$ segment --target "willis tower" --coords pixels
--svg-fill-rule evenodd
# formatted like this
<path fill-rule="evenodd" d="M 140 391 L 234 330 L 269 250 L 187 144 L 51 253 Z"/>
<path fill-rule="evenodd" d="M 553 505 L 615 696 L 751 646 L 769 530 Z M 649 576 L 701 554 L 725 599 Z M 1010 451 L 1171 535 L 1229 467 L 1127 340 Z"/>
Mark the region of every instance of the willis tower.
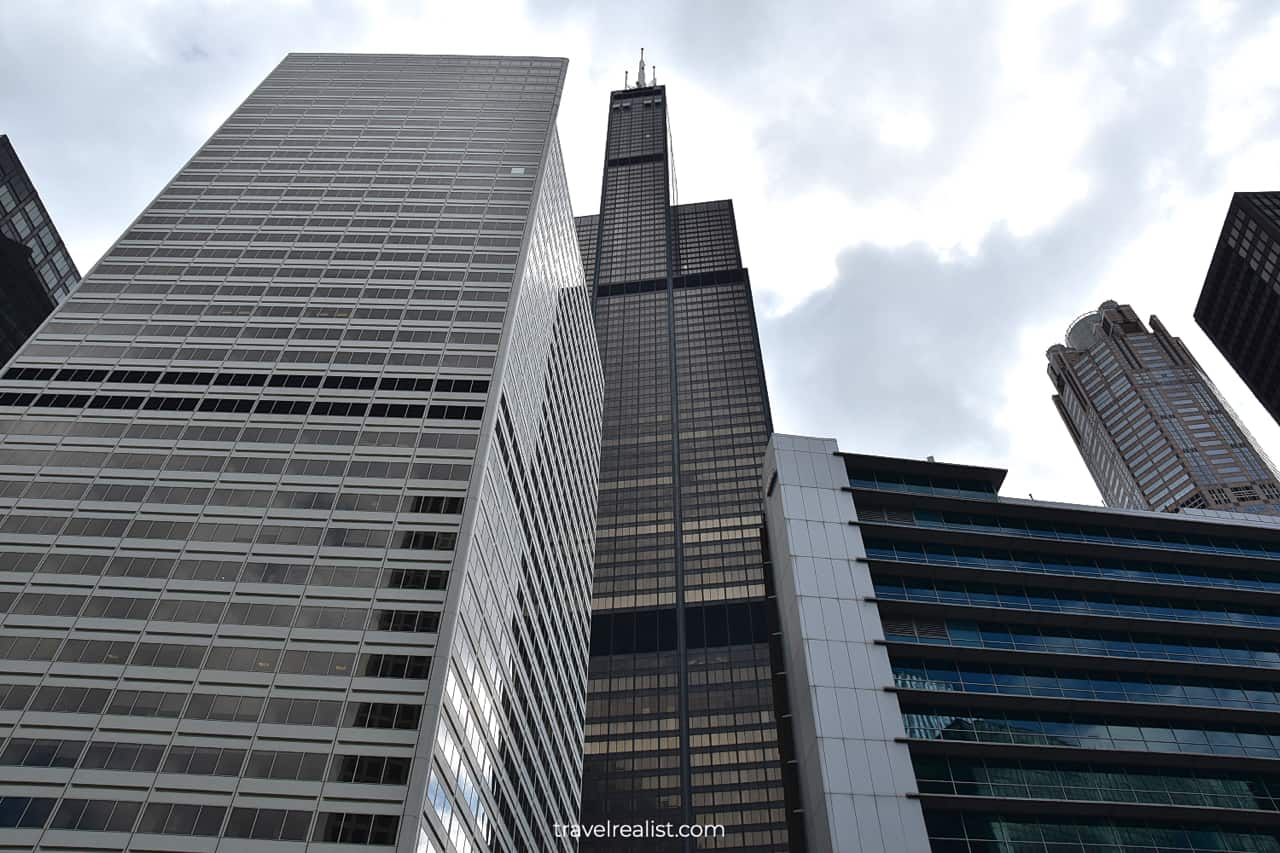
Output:
<path fill-rule="evenodd" d="M 771 651 L 774 622 L 767 583 L 758 474 L 772 426 L 748 274 L 742 263 L 731 200 L 672 205 L 674 179 L 665 88 L 646 78 L 643 57 L 635 84 L 611 93 L 599 215 L 577 217 L 579 241 L 592 300 L 605 384 L 583 789 L 582 822 L 723 824 L 724 836 L 713 840 L 583 839 L 583 850 L 680 850 L 709 844 L 719 849 L 774 851 L 793 849 L 784 801 L 784 768 Z"/>

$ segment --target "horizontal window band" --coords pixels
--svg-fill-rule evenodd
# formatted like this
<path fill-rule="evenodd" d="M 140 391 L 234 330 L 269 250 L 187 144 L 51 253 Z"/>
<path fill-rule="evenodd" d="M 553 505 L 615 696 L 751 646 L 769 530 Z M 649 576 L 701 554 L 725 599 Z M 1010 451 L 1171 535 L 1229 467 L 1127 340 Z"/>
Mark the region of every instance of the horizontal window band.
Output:
<path fill-rule="evenodd" d="M 0 378 L 11 381 L 57 381 L 144 384 L 210 385 L 242 387 L 320 388 L 363 390 L 377 389 L 398 391 L 456 393 L 487 393 L 490 381 L 481 379 L 419 378 L 413 377 L 309 374 L 116 369 L 11 367 Z"/>
<path fill-rule="evenodd" d="M 698 287 L 745 284 L 747 280 L 746 269 L 738 268 L 695 273 L 677 276 L 672 279 L 672 289 L 680 289 Z M 666 290 L 666 279 L 650 279 L 646 280 L 599 285 L 596 288 L 596 297 L 608 297 Z"/>
<path fill-rule="evenodd" d="M 341 417 L 364 417 L 479 421 L 483 415 L 483 406 L 413 404 L 394 402 L 309 401 L 282 399 L 219 398 L 67 394 L 0 393 L 0 406 L 12 406 L 40 408 L 76 408 L 189 412 L 193 411 Z"/>
<path fill-rule="evenodd" d="M 659 150 L 651 153 L 638 155 L 610 158 L 606 161 L 605 168 L 632 165 L 644 163 L 666 163 L 666 154 L 665 150 Z"/>

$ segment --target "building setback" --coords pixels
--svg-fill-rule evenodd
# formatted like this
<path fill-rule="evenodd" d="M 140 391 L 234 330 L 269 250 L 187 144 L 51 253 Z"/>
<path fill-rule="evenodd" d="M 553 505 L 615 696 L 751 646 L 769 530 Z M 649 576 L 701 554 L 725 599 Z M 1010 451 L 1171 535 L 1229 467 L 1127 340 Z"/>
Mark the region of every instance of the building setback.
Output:
<path fill-rule="evenodd" d="M 64 300 L 79 281 L 79 274 L 49 215 L 7 136 L 0 133 L 0 367 L 4 364 L 48 315 L 56 304 Z"/>
<path fill-rule="evenodd" d="M 184 167 L 11 364 L 0 380 L 0 830 L 5 850 L 250 851 L 392 847 L 404 853 L 573 850 L 553 829 L 578 815 L 602 381 L 554 120 L 567 64 L 563 59 L 289 54 Z"/>
<path fill-rule="evenodd" d="M 1274 515 L 1280 514 L 1280 485 L 1273 467 L 1180 339 L 1173 337 L 1154 315 L 1149 331 L 1130 306 L 1109 301 L 1075 321 L 1067 332 L 1066 343 L 1048 349 L 1048 373 L 1057 391 L 1053 400 L 1108 506 L 1176 512 L 1184 508 L 1203 508 Z"/>
<path fill-rule="evenodd" d="M 1194 314 L 1196 321 L 1274 419 L 1280 421 L 1280 308 L 1280 192 L 1238 192 L 1233 195 Z"/>
<path fill-rule="evenodd" d="M 1280 521 L 1199 509 L 1181 514 L 1099 508 L 997 497 L 1004 470 L 840 453 L 834 440 L 774 435 L 765 464 L 766 515 L 784 644 L 807 837 L 810 851 L 977 853 L 981 851 L 1280 851 Z"/>
<path fill-rule="evenodd" d="M 582 813 L 583 823 L 656 821 L 724 826 L 715 848 L 782 852 L 790 848 L 769 639 L 771 633 L 756 479 L 771 423 L 748 274 L 741 261 L 731 201 L 674 205 L 665 88 L 644 79 L 643 66 L 637 87 L 611 92 L 600 214 L 576 220 L 587 279 L 594 289 L 595 324 L 604 369 L 605 393 Z M 582 841 L 583 851 L 684 850 L 690 842 L 612 838 Z"/>

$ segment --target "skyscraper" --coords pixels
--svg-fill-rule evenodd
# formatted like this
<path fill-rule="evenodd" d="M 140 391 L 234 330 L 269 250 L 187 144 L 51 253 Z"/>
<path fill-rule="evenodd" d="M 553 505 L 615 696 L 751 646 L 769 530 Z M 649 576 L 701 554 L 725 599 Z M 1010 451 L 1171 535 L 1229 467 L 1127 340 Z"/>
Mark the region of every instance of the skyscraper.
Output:
<path fill-rule="evenodd" d="M 64 300 L 79 281 L 79 275 L 50 217 L 7 136 L 0 133 L 0 367 L 4 364 L 48 315 L 56 304 Z"/>
<path fill-rule="evenodd" d="M 594 289 L 595 324 L 604 368 L 605 397 L 584 778 L 583 823 L 653 821 L 725 826 L 718 849 L 786 850 L 788 839 L 769 640 L 771 632 L 756 474 L 772 427 L 748 275 L 741 262 L 731 201 L 673 205 L 666 89 L 645 79 L 642 64 L 636 87 L 611 92 L 600 214 L 577 219 L 587 280 Z M 691 842 L 613 839 L 583 841 L 583 850 L 682 850 Z"/>
<path fill-rule="evenodd" d="M 1235 513 L 1168 514 L 997 497 L 1004 470 L 838 452 L 834 440 L 774 435 L 762 480 L 787 669 L 809 849 L 815 853 L 990 853 L 1138 851 L 1277 851 L 1280 839 L 1280 520 Z"/>
<path fill-rule="evenodd" d="M 1280 338 L 1280 221 L 1280 192 L 1239 192 L 1234 194 L 1212 258 L 1194 315 L 1198 324 L 1273 417 L 1280 423 L 1280 348 L 1275 344 Z"/>
<path fill-rule="evenodd" d="M 553 828 L 577 816 L 602 380 L 554 122 L 567 63 L 562 59 L 291 54 L 266 78 L 149 206 L 0 378 L 0 737 L 0 836 L 6 849 L 253 851 L 393 846 L 402 853 L 571 850 Z"/>
<path fill-rule="evenodd" d="M 1130 306 L 1109 301 L 1075 321 L 1068 330 L 1065 344 L 1048 349 L 1049 375 L 1057 391 L 1054 402 L 1108 506 L 1175 512 L 1185 507 L 1280 515 L 1280 484 L 1272 467 L 1180 339 L 1173 337 L 1154 315 L 1149 332 Z"/>

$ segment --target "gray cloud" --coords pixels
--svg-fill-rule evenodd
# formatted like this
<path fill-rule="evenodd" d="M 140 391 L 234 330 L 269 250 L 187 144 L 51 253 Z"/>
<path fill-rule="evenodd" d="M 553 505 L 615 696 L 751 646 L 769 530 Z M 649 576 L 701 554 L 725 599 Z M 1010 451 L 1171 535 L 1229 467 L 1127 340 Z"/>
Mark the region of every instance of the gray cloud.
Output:
<path fill-rule="evenodd" d="M 908 180 L 918 187 L 952 167 L 964 144 L 985 119 L 996 74 L 994 39 L 999 7 L 988 3 L 962 4 L 939 2 L 869 3 L 810 2 L 798 7 L 756 0 L 739 3 L 684 3 L 673 0 L 636 4 L 601 4 L 585 0 L 533 0 L 530 13 L 547 21 L 586 20 L 592 30 L 594 54 L 616 63 L 619 86 L 624 66 L 633 69 L 638 48 L 647 44 L 649 60 L 667 68 L 672 78 L 700 84 L 727 101 L 770 116 L 756 141 L 770 161 L 770 180 L 779 192 L 789 193 L 815 186 L 843 188 L 863 196 L 901 191 Z M 866 110 L 871 95 L 884 105 L 897 104 L 928 116 L 940 143 L 924 153 L 884 145 L 877 122 Z"/>
<path fill-rule="evenodd" d="M 971 257 L 947 263 L 920 245 L 894 250 L 869 247 L 848 248 L 839 255 L 837 281 L 788 314 L 763 321 L 762 333 L 777 423 L 782 429 L 791 424 L 841 439 L 863 450 L 919 456 L 930 452 L 953 455 L 979 448 L 992 459 L 1004 456 L 1009 435 L 992 421 L 1001 402 L 1001 382 L 1017 349 L 1019 329 L 1029 322 L 1055 316 L 1065 319 L 1085 308 L 1096 281 L 1120 249 L 1158 215 L 1158 200 L 1145 181 L 1151 164 L 1166 163 L 1194 193 L 1212 189 L 1224 165 L 1205 155 L 1205 112 L 1209 97 L 1206 66 L 1231 48 L 1226 37 L 1209 41 L 1169 20 L 1121 27 L 1094 49 L 1115 59 L 1106 68 L 1106 82 L 1122 91 L 1125 108 L 1095 132 L 1080 165 L 1089 176 L 1092 192 L 1043 231 L 1018 240 L 1001 225 L 988 234 Z M 1179 50 L 1196 49 L 1196 62 L 1181 61 L 1165 66 L 1135 60 L 1163 39 Z M 1058 47 L 1067 55 L 1077 55 L 1086 48 L 1080 43 Z M 1049 384 L 1046 379 L 1043 399 L 1026 404 L 1048 406 Z M 1199 284 L 1193 273 L 1187 286 Z"/>
<path fill-rule="evenodd" d="M 204 2 L 170 4 L 48 2 L 24 5 L 20 25 L 0 27 L 0 112 L 0 132 L 8 133 L 83 272 L 155 195 L 216 126 L 290 50 L 339 49 L 362 29 L 360 4 L 356 0 L 284 6 Z"/>

